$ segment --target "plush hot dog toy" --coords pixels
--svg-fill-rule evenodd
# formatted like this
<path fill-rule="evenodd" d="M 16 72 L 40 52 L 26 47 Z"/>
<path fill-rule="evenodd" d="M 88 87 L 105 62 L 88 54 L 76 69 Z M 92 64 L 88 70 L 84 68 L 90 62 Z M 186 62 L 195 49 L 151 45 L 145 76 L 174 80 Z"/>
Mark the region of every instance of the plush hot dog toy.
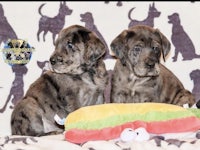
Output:
<path fill-rule="evenodd" d="M 156 134 L 171 133 L 175 133 L 193 131 L 200 129 L 200 118 L 196 115 L 200 114 L 200 109 L 188 109 L 178 106 L 169 104 L 157 103 L 128 103 L 124 104 L 120 103 L 112 104 L 106 104 L 90 106 L 83 107 L 71 113 L 66 117 L 64 125 L 65 125 L 65 138 L 67 141 L 80 144 L 88 141 L 95 140 L 108 140 L 115 139 L 119 138 L 121 133 L 127 128 L 135 129 L 143 127 L 149 133 Z"/>

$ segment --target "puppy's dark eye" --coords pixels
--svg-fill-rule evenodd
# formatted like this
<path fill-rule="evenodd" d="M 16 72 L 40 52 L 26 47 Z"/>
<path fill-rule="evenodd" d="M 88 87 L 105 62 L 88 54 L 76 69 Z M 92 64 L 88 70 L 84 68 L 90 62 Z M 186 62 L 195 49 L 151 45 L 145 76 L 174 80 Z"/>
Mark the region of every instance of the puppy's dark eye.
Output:
<path fill-rule="evenodd" d="M 68 40 L 67 44 L 67 48 L 72 49 L 74 48 L 74 45 L 70 42 Z"/>
<path fill-rule="evenodd" d="M 142 48 L 140 47 L 142 46 L 135 46 L 134 49 L 135 52 L 140 52 Z"/>
<path fill-rule="evenodd" d="M 153 46 L 152 49 L 155 53 L 159 53 L 159 47 L 155 46 Z"/>

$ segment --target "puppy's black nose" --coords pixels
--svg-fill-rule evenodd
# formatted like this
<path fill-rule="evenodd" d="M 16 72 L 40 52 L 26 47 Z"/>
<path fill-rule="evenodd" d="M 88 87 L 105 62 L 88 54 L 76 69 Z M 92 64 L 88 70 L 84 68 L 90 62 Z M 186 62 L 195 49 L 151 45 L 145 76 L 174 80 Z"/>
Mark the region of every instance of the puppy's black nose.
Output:
<path fill-rule="evenodd" d="M 151 69 L 155 67 L 155 64 L 159 62 L 156 58 L 149 58 L 147 62 L 146 60 L 146 63 L 145 63 L 148 68 Z"/>
<path fill-rule="evenodd" d="M 54 57 L 51 57 L 50 60 L 51 65 L 55 65 L 56 63 L 56 61 Z"/>
<path fill-rule="evenodd" d="M 59 63 L 63 62 L 63 58 L 60 56 L 54 56 L 50 58 L 50 61 L 51 65 L 56 65 L 54 64 Z"/>
<path fill-rule="evenodd" d="M 149 69 L 154 68 L 155 64 L 154 62 L 149 62 L 147 63 L 146 64 L 146 65 Z"/>

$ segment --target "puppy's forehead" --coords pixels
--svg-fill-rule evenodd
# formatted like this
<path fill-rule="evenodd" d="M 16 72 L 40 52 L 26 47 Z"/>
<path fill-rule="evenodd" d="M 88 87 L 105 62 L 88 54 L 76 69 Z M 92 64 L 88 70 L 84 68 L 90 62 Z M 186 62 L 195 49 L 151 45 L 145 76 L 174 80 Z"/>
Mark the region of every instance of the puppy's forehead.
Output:
<path fill-rule="evenodd" d="M 149 40 L 149 39 L 153 40 L 160 41 L 160 38 L 157 33 L 157 30 L 153 28 L 146 26 L 135 26 L 129 29 L 128 30 L 126 37 L 130 40 L 132 39 L 133 40 L 137 39 L 138 40 L 150 41 Z"/>
<path fill-rule="evenodd" d="M 89 33 L 91 33 L 91 31 L 86 28 L 82 26 L 76 25 L 72 25 L 74 26 L 71 26 L 62 30 L 59 35 L 59 39 L 67 40 L 71 40 L 71 42 L 76 43 L 78 43 L 82 41 L 83 40 L 87 40 L 89 37 Z"/>
<path fill-rule="evenodd" d="M 146 31 L 153 32 L 155 29 L 149 26 L 143 25 L 136 25 L 138 26 L 134 26 L 130 28 L 129 29 L 129 30 L 141 32 L 142 31 Z"/>
<path fill-rule="evenodd" d="M 86 31 L 90 31 L 88 29 L 82 26 L 78 25 L 73 25 L 69 27 L 62 30 L 62 32 L 67 33 L 77 32 L 77 31 L 81 30 Z"/>

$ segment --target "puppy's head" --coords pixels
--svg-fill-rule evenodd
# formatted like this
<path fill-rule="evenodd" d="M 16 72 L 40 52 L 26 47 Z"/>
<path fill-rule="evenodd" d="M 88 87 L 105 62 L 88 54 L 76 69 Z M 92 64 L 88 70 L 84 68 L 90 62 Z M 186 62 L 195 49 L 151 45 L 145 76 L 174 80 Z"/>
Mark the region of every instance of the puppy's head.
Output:
<path fill-rule="evenodd" d="M 82 26 L 77 25 L 73 25 L 71 26 L 60 31 L 60 32 L 56 41 L 55 48 L 55 49 L 53 53 L 50 58 L 50 67 L 52 71 L 59 73 L 63 73 L 78 74 L 83 73 L 85 69 L 83 68 L 91 66 L 98 62 L 98 60 L 102 58 L 103 60 L 103 54 L 104 56 L 106 50 L 104 45 L 96 35 L 95 33 Z"/>
<path fill-rule="evenodd" d="M 157 29 L 154 29 L 148 26 L 138 25 L 140 26 L 134 26 L 131 28 L 120 33 L 111 43 L 111 49 L 116 57 L 120 60 L 123 65 L 129 67 L 130 70 L 134 72 L 136 76 L 142 77 L 151 76 L 158 76 L 159 74 L 159 66 L 161 54 L 162 54 L 164 59 L 166 57 L 170 50 L 170 43 L 166 37 Z"/>

